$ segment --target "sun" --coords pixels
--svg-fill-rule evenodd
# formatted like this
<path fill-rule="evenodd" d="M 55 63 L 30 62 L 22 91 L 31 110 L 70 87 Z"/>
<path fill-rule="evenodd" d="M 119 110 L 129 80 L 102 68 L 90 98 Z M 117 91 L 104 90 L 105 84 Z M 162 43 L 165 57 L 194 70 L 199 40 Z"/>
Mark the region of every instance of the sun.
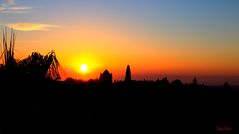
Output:
<path fill-rule="evenodd" d="M 80 66 L 80 70 L 82 73 L 86 73 L 88 70 L 88 65 L 86 64 L 81 64 Z"/>

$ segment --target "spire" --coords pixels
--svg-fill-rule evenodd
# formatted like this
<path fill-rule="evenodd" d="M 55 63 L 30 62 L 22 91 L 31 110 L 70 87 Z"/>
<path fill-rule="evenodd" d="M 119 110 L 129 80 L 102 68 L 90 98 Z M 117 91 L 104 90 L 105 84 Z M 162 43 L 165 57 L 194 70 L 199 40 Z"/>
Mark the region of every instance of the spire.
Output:
<path fill-rule="evenodd" d="M 130 66 L 128 64 L 126 71 L 125 82 L 130 82 L 131 80 L 131 73 Z"/>

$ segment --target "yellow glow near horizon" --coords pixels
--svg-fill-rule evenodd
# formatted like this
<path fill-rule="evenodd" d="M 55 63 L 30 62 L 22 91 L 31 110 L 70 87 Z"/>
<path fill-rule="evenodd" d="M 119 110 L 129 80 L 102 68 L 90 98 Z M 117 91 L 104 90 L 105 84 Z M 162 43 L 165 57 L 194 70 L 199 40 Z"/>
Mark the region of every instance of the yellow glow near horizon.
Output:
<path fill-rule="evenodd" d="M 95 78 L 99 72 L 99 70 L 103 70 L 101 68 L 100 60 L 94 57 L 87 54 L 82 54 L 84 53 L 75 56 L 68 59 L 71 59 L 67 61 L 63 64 L 67 65 L 66 68 L 68 67 L 69 74 L 73 74 L 70 76 L 72 77 L 78 78 L 86 80 L 91 78 Z"/>
<path fill-rule="evenodd" d="M 81 72 L 83 73 L 87 73 L 88 69 L 88 65 L 86 64 L 81 64 L 80 69 Z"/>
<path fill-rule="evenodd" d="M 232 44 L 236 46 L 237 40 L 225 42 L 214 41 L 203 39 L 196 39 L 188 37 L 186 41 L 182 38 L 175 39 L 160 33 L 159 34 L 160 38 L 148 36 L 143 33 L 141 34 L 134 30 L 118 26 L 111 25 L 107 22 L 103 23 L 82 22 L 78 25 L 66 24 L 61 26 L 61 28 L 50 30 L 42 33 L 37 31 L 32 34 L 25 32 L 19 32 L 16 42 L 16 49 L 26 55 L 19 54 L 18 59 L 20 56 L 24 58 L 32 52 L 35 51 L 45 54 L 53 49 L 56 51 L 58 60 L 67 72 L 66 77 L 70 77 L 87 80 L 97 78 L 107 68 L 115 77 L 120 76 L 124 77 L 127 64 L 130 64 L 133 74 L 148 74 L 193 75 L 232 75 L 230 76 L 239 75 L 238 66 L 239 68 L 238 58 L 236 48 L 229 51 L 229 48 L 219 47 L 213 50 L 213 46 L 221 46 L 224 44 Z M 86 64 L 88 68 L 85 73 L 81 69 L 81 64 Z M 205 47 L 201 47 L 201 44 L 215 44 L 212 46 Z M 58 34 L 62 32 L 63 30 L 65 34 Z M 42 34 L 45 36 L 38 36 Z"/>

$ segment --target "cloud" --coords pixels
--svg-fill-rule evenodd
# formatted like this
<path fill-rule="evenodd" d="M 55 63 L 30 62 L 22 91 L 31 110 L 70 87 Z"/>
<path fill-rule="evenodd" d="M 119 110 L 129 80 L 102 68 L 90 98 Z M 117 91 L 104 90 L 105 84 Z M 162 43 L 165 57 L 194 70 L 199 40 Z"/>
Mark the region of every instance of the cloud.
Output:
<path fill-rule="evenodd" d="M 36 23 L 10 23 L 12 24 L 7 24 L 7 26 L 16 30 L 23 31 L 46 31 L 50 30 L 50 28 L 56 27 L 58 26 L 46 24 Z"/>
<path fill-rule="evenodd" d="M 0 6 L 0 13 L 25 13 L 29 12 L 30 9 L 33 9 L 31 7 L 19 6 L 6 7 Z"/>
<path fill-rule="evenodd" d="M 1 3 L 0 6 L 0 13 L 25 13 L 29 12 L 32 8 L 32 7 L 17 5 L 15 1 L 16 0 L 4 0 L 4 3 Z"/>
<path fill-rule="evenodd" d="M 9 5 L 12 5 L 16 3 L 15 0 L 4 0 L 5 3 Z"/>

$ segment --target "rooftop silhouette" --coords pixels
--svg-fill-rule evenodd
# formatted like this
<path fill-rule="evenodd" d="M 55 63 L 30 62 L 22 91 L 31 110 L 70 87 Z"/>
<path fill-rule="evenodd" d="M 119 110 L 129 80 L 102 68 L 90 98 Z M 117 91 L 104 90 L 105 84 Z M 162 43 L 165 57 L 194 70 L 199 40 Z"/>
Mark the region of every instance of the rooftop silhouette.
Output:
<path fill-rule="evenodd" d="M 104 85 L 111 85 L 112 83 L 112 73 L 108 73 L 110 72 L 107 70 L 104 71 L 104 72 L 100 74 L 99 81 Z"/>

